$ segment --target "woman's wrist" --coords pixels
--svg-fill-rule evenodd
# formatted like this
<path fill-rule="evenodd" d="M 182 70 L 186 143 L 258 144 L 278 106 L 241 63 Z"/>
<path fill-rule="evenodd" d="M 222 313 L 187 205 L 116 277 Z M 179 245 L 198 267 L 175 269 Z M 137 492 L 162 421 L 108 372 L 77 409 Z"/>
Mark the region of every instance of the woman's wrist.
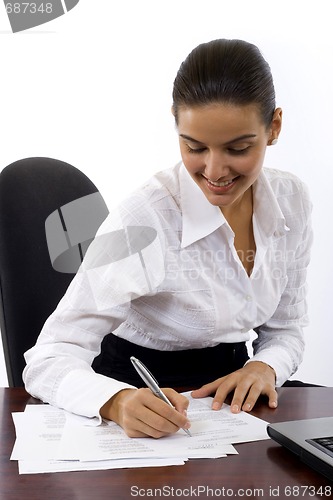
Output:
<path fill-rule="evenodd" d="M 120 408 L 121 402 L 127 391 L 132 391 L 137 389 L 132 389 L 123 389 L 118 392 L 111 397 L 100 409 L 100 413 L 101 417 L 119 423 L 120 419 Z"/>

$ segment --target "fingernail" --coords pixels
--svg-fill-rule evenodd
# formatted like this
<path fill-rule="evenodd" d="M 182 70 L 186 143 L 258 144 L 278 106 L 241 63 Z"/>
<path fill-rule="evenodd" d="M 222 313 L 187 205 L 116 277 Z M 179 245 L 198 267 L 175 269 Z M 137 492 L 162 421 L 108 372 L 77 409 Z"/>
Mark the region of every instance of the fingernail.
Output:
<path fill-rule="evenodd" d="M 185 429 L 189 429 L 191 427 L 191 423 L 188 421 L 187 421 L 184 426 Z"/>
<path fill-rule="evenodd" d="M 186 417 L 187 417 L 187 410 L 185 410 L 187 409 L 183 410 L 182 414 Z"/>
<path fill-rule="evenodd" d="M 212 409 L 215 410 L 219 410 L 221 407 L 220 403 L 216 402 L 214 402 L 212 406 Z"/>
<path fill-rule="evenodd" d="M 245 405 L 244 410 L 245 411 L 250 411 L 251 407 L 251 403 L 250 405 L 249 403 Z"/>
<path fill-rule="evenodd" d="M 239 411 L 239 406 L 237 405 L 233 405 L 231 409 L 232 412 L 235 413 L 239 413 L 240 409 Z"/>

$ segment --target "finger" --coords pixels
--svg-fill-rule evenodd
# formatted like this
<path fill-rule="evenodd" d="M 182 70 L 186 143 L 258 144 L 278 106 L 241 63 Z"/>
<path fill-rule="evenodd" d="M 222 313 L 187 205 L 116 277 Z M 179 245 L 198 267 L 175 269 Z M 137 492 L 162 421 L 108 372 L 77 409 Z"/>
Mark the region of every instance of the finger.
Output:
<path fill-rule="evenodd" d="M 259 391 L 253 392 L 255 391 L 250 391 L 249 395 L 246 399 L 242 407 L 242 410 L 247 412 L 252 410 L 256 403 L 260 395 Z M 272 391 L 272 395 L 269 397 L 268 406 L 271 408 L 277 408 L 278 404 L 277 395 L 276 391 Z"/>
<path fill-rule="evenodd" d="M 268 405 L 272 408 L 276 408 L 278 404 L 278 396 L 276 391 L 274 387 L 270 386 L 266 389 L 260 390 L 260 386 L 261 385 L 257 384 L 252 386 L 250 390 L 242 407 L 242 411 L 251 411 L 256 403 L 258 399 L 261 394 L 268 396 Z"/>
<path fill-rule="evenodd" d="M 273 390 L 270 390 L 268 394 L 267 394 L 269 399 L 269 403 L 268 404 L 270 408 L 277 408 L 278 404 L 278 395 L 276 390 L 275 389 L 271 389 Z"/>
<path fill-rule="evenodd" d="M 175 433 L 180 429 L 180 425 L 176 424 L 172 421 L 173 414 L 175 413 L 182 417 L 181 415 L 168 405 L 165 402 L 164 404 L 168 407 L 163 415 L 154 412 L 149 409 L 143 414 L 143 420 L 139 421 L 137 425 L 137 429 L 142 432 L 152 437 L 157 438 Z"/>
<path fill-rule="evenodd" d="M 150 427 L 168 434 L 176 432 L 180 428 L 190 428 L 190 423 L 187 417 L 184 413 L 188 406 L 189 402 L 187 398 L 177 393 L 171 389 L 164 389 L 164 392 L 172 404 L 176 403 L 181 411 L 166 403 L 157 397 L 149 391 L 145 391 L 141 396 L 141 404 L 139 407 L 139 414 L 137 409 L 133 414 L 141 421 L 147 423 Z"/>
<path fill-rule="evenodd" d="M 127 435 L 131 437 L 137 437 L 148 436 L 157 438 L 174 433 L 179 429 L 179 426 L 174 424 L 169 418 L 168 411 L 171 411 L 181 416 L 178 412 L 165 403 L 161 401 L 162 405 L 162 411 L 164 404 L 167 408 L 166 409 L 165 415 L 161 415 L 159 407 L 157 412 L 150 408 L 138 404 L 136 410 L 131 412 L 129 411 L 124 414 L 122 425 Z"/>
<path fill-rule="evenodd" d="M 261 394 L 268 396 L 269 401 L 268 403 L 271 408 L 277 408 L 277 401 L 278 397 L 275 388 L 271 387 L 263 391 L 260 384 L 253 384 L 247 394 L 242 403 L 242 399 L 243 395 L 241 393 L 238 395 L 235 390 L 235 396 L 231 404 L 231 411 L 235 413 L 239 412 L 241 407 L 242 410 L 247 412 L 252 410 Z"/>
<path fill-rule="evenodd" d="M 199 388 L 191 392 L 191 396 L 194 398 L 200 398 L 209 396 L 217 390 L 223 379 L 221 378 L 210 383 L 206 384 Z"/>
<path fill-rule="evenodd" d="M 185 396 L 181 394 L 180 394 L 174 390 L 169 388 L 165 388 L 167 389 L 162 389 L 163 392 L 167 397 L 177 411 L 182 414 L 186 416 L 188 407 L 189 405 L 189 399 Z"/>
<path fill-rule="evenodd" d="M 118 392 L 108 403 L 102 407 L 101 412 L 105 409 L 104 406 L 111 406 L 105 410 L 106 419 L 110 418 L 122 426 L 128 436 L 133 437 L 151 436 L 156 438 L 176 432 L 182 425 L 186 428 L 187 418 L 172 407 L 159 399 L 148 389 L 127 389 Z"/>
<path fill-rule="evenodd" d="M 215 410 L 220 410 L 228 395 L 232 390 L 234 390 L 237 385 L 237 378 L 234 376 L 227 376 L 219 386 L 214 397 L 212 405 L 212 409 Z"/>
<path fill-rule="evenodd" d="M 245 367 L 234 374 L 238 375 L 235 381 L 235 389 L 230 406 L 232 413 L 238 413 L 246 406 L 246 410 L 248 411 L 253 408 L 255 403 L 262 391 L 263 384 L 259 383 L 255 374 L 251 373 L 249 369 Z"/>
<path fill-rule="evenodd" d="M 161 430 L 154 427 L 155 423 L 151 425 L 146 421 L 135 420 L 127 423 L 129 424 L 124 426 L 124 430 L 129 437 L 151 437 L 157 439 L 169 435 L 178 430 L 171 431 L 167 432 L 166 430 Z"/>
<path fill-rule="evenodd" d="M 259 397 L 261 393 L 261 392 L 259 384 L 253 384 L 247 394 L 243 398 L 243 402 L 242 400 L 242 396 L 240 396 L 240 399 L 235 401 L 236 402 L 232 404 L 231 412 L 236 412 L 236 406 L 238 409 L 237 413 L 241 409 L 244 411 L 248 412 L 252 410 Z"/>
<path fill-rule="evenodd" d="M 176 431 L 180 428 L 184 428 L 188 429 L 191 425 L 187 417 L 187 409 L 189 405 L 189 400 L 185 396 L 178 393 L 172 389 L 163 389 L 163 392 L 166 396 L 172 405 L 171 406 L 161 400 L 156 400 L 153 408 L 155 412 L 167 419 L 177 427 Z"/>

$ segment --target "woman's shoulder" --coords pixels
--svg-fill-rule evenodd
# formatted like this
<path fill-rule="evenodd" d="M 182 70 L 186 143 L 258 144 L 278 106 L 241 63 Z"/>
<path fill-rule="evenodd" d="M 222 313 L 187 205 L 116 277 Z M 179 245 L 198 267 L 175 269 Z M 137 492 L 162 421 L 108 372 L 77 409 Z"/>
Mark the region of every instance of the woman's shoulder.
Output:
<path fill-rule="evenodd" d="M 309 191 L 307 186 L 305 182 L 296 175 L 288 171 L 281 170 L 273 168 L 269 168 L 265 167 L 263 171 L 266 178 L 270 184 L 274 192 L 277 197 L 283 196 L 287 196 L 296 195 L 309 198 Z"/>
<path fill-rule="evenodd" d="M 275 196 L 283 212 L 290 210 L 291 212 L 300 211 L 307 214 L 312 209 L 312 205 L 308 187 L 305 182 L 296 175 L 290 172 L 273 168 L 269 168 L 265 167 L 263 172 L 272 189 Z"/>
<path fill-rule="evenodd" d="M 156 210 L 178 205 L 179 199 L 179 169 L 180 165 L 178 164 L 172 168 L 166 169 L 155 174 L 129 195 L 121 202 L 120 207 L 131 207 L 131 210 L 144 207 Z"/>
<path fill-rule="evenodd" d="M 279 187 L 280 189 L 288 191 L 296 189 L 302 189 L 305 187 L 305 183 L 296 175 L 289 171 L 272 168 L 264 167 L 263 171 L 266 177 L 272 186 L 273 187 Z"/>
<path fill-rule="evenodd" d="M 160 225 L 161 214 L 168 212 L 179 212 L 179 181 L 178 174 L 180 165 L 176 165 L 175 167 L 161 171 L 155 174 L 146 181 L 139 187 L 129 194 L 115 207 L 110 210 L 110 213 L 105 222 L 104 228 L 111 226 L 117 227 L 125 225 Z"/>

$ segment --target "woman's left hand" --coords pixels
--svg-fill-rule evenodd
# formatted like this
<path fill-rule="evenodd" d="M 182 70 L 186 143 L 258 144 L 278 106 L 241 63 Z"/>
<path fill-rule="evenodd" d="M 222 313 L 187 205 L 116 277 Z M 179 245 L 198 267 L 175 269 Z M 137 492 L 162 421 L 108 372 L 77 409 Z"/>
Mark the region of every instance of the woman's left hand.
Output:
<path fill-rule="evenodd" d="M 278 403 L 277 393 L 275 389 L 275 382 L 276 378 L 275 371 L 268 365 L 262 362 L 254 361 L 248 363 L 242 368 L 230 374 L 205 385 L 196 390 L 192 391 L 193 398 L 199 398 L 208 396 L 215 392 L 212 407 L 215 410 L 219 410 L 230 392 L 234 390 L 234 393 L 231 404 L 231 411 L 238 414 L 241 410 L 246 411 L 251 411 L 260 395 L 266 395 L 268 398 L 268 405 L 272 408 L 276 408 Z"/>

